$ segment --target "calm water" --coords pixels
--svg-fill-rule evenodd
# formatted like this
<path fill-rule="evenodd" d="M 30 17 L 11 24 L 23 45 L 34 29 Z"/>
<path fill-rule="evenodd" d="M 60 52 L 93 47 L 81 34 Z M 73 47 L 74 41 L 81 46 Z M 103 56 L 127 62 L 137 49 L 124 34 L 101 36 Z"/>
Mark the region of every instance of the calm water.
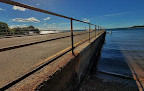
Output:
<path fill-rule="evenodd" d="M 106 38 L 105 44 L 104 44 L 101 52 L 101 56 L 96 66 L 97 70 L 96 70 L 90 74 L 89 75 L 86 79 L 80 90 L 81 91 L 122 91 L 137 91 L 138 89 L 138 87 L 135 81 L 135 80 L 129 78 L 133 78 L 133 76 L 127 61 L 132 61 L 127 58 L 136 58 L 133 60 L 137 60 L 140 64 L 139 66 L 142 66 L 140 67 L 144 72 L 144 29 L 116 29 L 111 31 L 113 32 L 111 33 L 107 33 Z M 109 30 L 106 31 L 109 32 Z M 126 79 L 124 78 L 127 77 Z"/>
<path fill-rule="evenodd" d="M 126 75 L 130 75 L 130 73 L 131 72 L 125 71 L 130 69 L 126 68 L 125 68 L 124 64 L 126 65 L 127 60 L 126 58 L 127 54 L 133 53 L 131 56 L 136 56 L 134 57 L 139 56 L 137 57 L 141 56 L 140 58 L 144 60 L 144 29 L 130 29 L 122 30 L 124 29 L 120 30 L 120 29 L 118 30 L 114 29 L 116 30 L 112 30 L 112 34 L 110 34 L 110 33 L 106 35 L 106 41 L 103 47 L 100 61 L 103 61 L 99 64 L 106 62 L 106 64 L 106 65 L 106 66 L 100 65 L 100 67 L 98 67 L 98 70 L 108 71 L 122 74 Z M 110 67 L 112 64 L 111 65 L 112 62 L 114 65 L 111 70 L 110 68 L 109 70 L 108 66 L 109 67 L 109 65 L 107 65 L 108 64 L 111 64 Z M 116 62 L 117 64 L 117 62 L 119 63 L 118 66 L 114 67 L 116 64 L 114 64 Z M 123 63 L 123 65 L 119 65 L 121 64 Z M 108 30 L 107 32 L 109 32 Z M 126 54 L 124 54 L 125 52 Z M 104 67 L 101 67 L 102 66 Z"/>
<path fill-rule="evenodd" d="M 121 50 L 121 48 L 119 48 L 119 46 L 124 47 L 125 47 L 126 50 L 144 50 L 144 28 L 142 29 L 134 29 L 118 30 L 112 30 L 112 34 L 107 34 L 106 39 L 106 44 L 104 45 L 104 49 L 116 49 Z"/>

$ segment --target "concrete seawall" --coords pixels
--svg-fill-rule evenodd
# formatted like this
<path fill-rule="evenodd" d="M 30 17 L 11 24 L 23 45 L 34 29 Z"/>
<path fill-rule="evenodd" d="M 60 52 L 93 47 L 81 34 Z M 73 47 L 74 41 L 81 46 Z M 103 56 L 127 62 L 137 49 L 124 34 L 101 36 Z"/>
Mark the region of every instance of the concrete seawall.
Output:
<path fill-rule="evenodd" d="M 76 90 L 81 83 L 84 79 L 87 74 L 90 70 L 93 65 L 94 61 L 95 60 L 93 60 L 99 51 L 99 50 L 102 46 L 103 42 L 104 43 L 106 31 L 96 38 L 92 39 L 91 42 L 92 43 L 87 42 L 81 45 L 75 49 L 75 56 L 72 55 L 71 52 L 69 52 L 58 59 L 40 70 L 33 74 L 9 89 L 7 90 L 18 90 L 16 91 L 25 90 L 30 91 L 34 90 L 47 91 L 45 90 L 52 91 L 71 91 Z"/>

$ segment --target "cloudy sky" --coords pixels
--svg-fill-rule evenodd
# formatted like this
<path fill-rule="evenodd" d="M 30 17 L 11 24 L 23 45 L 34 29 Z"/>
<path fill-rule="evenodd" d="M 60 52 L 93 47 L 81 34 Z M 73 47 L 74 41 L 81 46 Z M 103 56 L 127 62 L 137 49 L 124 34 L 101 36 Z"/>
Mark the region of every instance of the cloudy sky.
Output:
<path fill-rule="evenodd" d="M 36 7 L 53 12 L 67 16 L 71 17 L 88 22 L 107 28 L 125 27 L 129 27 L 135 25 L 144 25 L 144 4 L 144 0 L 12 0 L 15 1 L 20 2 L 28 5 Z M 45 29 L 70 29 L 70 20 L 42 13 L 34 11 L 19 7 L 6 4 L 0 2 L 0 21 L 8 23 L 10 28 L 17 27 L 23 27 L 31 25 L 38 27 L 36 28 Z M 81 29 L 87 27 L 88 29 L 88 25 L 82 23 L 76 22 L 74 22 L 74 29 Z M 94 26 L 91 27 L 94 28 Z"/>

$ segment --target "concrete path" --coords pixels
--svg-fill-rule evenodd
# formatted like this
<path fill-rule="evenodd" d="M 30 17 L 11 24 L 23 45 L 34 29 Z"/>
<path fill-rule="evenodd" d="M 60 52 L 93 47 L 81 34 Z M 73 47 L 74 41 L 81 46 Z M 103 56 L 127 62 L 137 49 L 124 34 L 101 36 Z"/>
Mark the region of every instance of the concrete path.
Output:
<path fill-rule="evenodd" d="M 1 42 L 0 46 L 0 49 L 9 47 L 18 45 L 23 44 L 36 42 L 46 40 L 57 38 L 66 36 L 70 36 L 72 34 L 70 32 L 67 32 L 63 33 L 58 33 L 52 34 L 40 35 L 30 36 L 20 37 L 6 38 L 0 39 L 0 44 Z M 86 33 L 86 31 L 79 31 L 81 32 L 77 32 L 73 33 L 76 34 L 74 35 L 82 33 Z"/>
<path fill-rule="evenodd" d="M 0 88 L 16 79 L 20 77 L 26 73 L 30 71 L 34 68 L 40 65 L 42 61 L 57 53 L 65 49 L 66 48 L 71 46 L 71 37 L 67 37 L 67 38 L 60 39 L 52 41 L 41 43 L 33 45 L 20 48 L 9 50 L 1 52 L 0 53 Z M 6 47 L 13 46 L 21 44 L 29 43 L 43 40 L 48 39 L 55 38 L 63 36 L 70 35 L 70 33 L 61 33 L 59 34 L 55 34 L 41 35 L 25 37 L 16 38 L 6 39 L 0 39 L 0 48 L 4 48 Z M 74 43 L 76 43 L 88 38 L 88 33 L 82 35 L 74 36 Z M 93 32 L 92 34 L 91 32 L 91 36 L 94 36 L 95 32 Z M 82 33 L 84 32 L 75 32 L 75 34 Z"/>

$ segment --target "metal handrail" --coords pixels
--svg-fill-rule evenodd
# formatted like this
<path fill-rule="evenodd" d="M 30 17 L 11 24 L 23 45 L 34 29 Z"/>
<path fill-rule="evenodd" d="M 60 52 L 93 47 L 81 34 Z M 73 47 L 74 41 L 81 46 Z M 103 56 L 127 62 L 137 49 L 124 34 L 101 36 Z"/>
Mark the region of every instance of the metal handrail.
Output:
<path fill-rule="evenodd" d="M 98 31 L 102 29 L 103 28 L 97 25 L 93 24 L 87 22 L 72 18 L 72 17 L 65 16 L 60 14 L 55 13 L 45 10 L 41 9 L 28 5 L 17 2 L 10 0 L 0 0 L 0 2 L 8 4 L 17 6 L 25 8 L 36 11 L 48 14 L 53 15 L 64 18 L 69 19 L 70 19 L 71 25 L 71 35 L 72 49 L 72 53 L 74 56 L 74 48 L 73 35 L 73 20 L 76 21 L 84 23 L 89 24 L 89 43 L 90 41 L 90 25 L 94 25 L 95 26 L 95 36 L 96 34 L 96 30 L 97 28 L 96 27 L 98 27 Z"/>
<path fill-rule="evenodd" d="M 34 69 L 23 76 L 15 80 L 1 88 L 0 89 L 5 90 L 12 86 L 18 82 L 24 79 L 29 76 L 35 72 L 39 70 L 50 63 L 57 59 L 63 55 L 70 51 L 72 51 L 73 56 L 74 54 L 74 48 L 89 40 L 89 43 L 91 39 L 95 37 L 96 37 L 96 30 L 99 31 L 103 28 L 97 25 L 93 24 L 87 22 L 72 18 L 73 17 L 69 17 L 59 14 L 55 13 L 45 10 L 41 9 L 31 6 L 17 2 L 10 0 L 0 0 L 0 2 L 8 4 L 17 6 L 25 8 L 36 11 L 48 14 L 53 15 L 64 18 L 69 19 L 71 24 L 71 34 L 70 36 L 60 37 L 62 38 L 71 37 L 71 46 L 73 46 L 66 51 L 64 51 L 64 53 L 57 55 L 54 57 L 49 61 L 44 63 L 40 66 Z M 74 40 L 73 37 L 77 35 L 74 35 L 73 32 L 73 21 L 76 21 L 81 22 L 87 24 L 89 24 L 89 29 L 88 34 L 89 32 L 89 38 L 77 44 L 74 44 Z M 36 44 L 45 42 L 50 41 L 57 39 L 61 39 L 59 38 L 54 38 L 56 39 L 46 40 L 40 41 L 32 43 L 31 43 L 20 45 L 15 46 L 6 48 L 0 49 L 0 53 L 2 51 L 4 51 L 8 50 L 22 47 Z M 95 36 L 93 36 L 91 37 L 90 33 L 94 31 L 91 31 L 91 25 L 94 25 L 95 27 Z M 97 28 L 98 26 L 98 30 Z M 85 34 L 84 32 L 83 34 Z"/>
<path fill-rule="evenodd" d="M 0 0 L 0 2 L 2 2 L 8 4 L 17 6 L 25 8 L 36 11 L 44 13 L 53 15 L 61 17 L 68 19 L 70 19 L 81 22 L 93 25 L 93 24 L 86 22 L 76 19 L 69 17 L 59 14 L 55 13 L 45 10 L 41 9 L 31 6 L 17 2 L 10 0 Z"/>

